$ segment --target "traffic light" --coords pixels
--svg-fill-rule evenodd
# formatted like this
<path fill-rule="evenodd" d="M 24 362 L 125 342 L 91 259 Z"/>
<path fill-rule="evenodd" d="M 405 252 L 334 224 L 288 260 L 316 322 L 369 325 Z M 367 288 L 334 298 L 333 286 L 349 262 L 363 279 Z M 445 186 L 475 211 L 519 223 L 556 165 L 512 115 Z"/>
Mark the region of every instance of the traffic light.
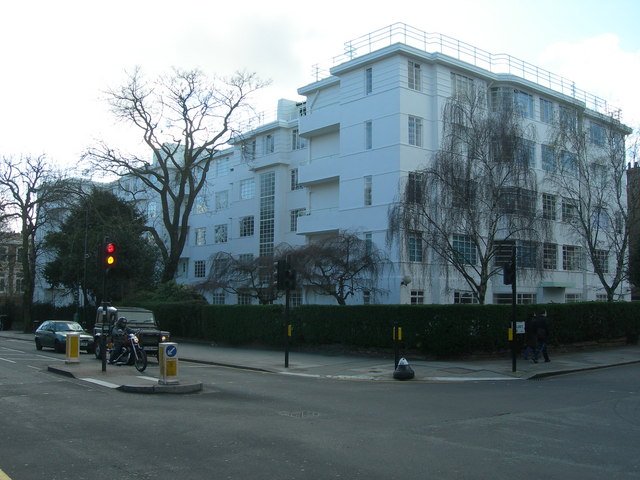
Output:
<path fill-rule="evenodd" d="M 278 290 L 294 290 L 296 287 L 296 271 L 291 267 L 291 263 L 288 259 L 286 260 L 278 260 L 276 270 L 276 286 Z"/>
<path fill-rule="evenodd" d="M 107 268 L 114 267 L 116 263 L 116 245 L 111 242 L 105 244 L 105 265 Z"/>
<path fill-rule="evenodd" d="M 515 269 L 515 265 L 512 261 L 508 263 L 503 265 L 503 283 L 506 285 L 512 285 L 515 281 L 516 273 Z"/>

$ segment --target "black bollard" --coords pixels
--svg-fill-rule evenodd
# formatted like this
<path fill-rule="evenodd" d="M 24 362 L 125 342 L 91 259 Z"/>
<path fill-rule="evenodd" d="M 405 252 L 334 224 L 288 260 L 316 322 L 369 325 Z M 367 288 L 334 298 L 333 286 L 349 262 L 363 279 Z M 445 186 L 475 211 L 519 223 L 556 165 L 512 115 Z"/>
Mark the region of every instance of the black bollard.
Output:
<path fill-rule="evenodd" d="M 394 372 L 393 377 L 394 379 L 403 380 L 413 379 L 415 375 L 413 370 L 405 358 L 401 358 Z"/>

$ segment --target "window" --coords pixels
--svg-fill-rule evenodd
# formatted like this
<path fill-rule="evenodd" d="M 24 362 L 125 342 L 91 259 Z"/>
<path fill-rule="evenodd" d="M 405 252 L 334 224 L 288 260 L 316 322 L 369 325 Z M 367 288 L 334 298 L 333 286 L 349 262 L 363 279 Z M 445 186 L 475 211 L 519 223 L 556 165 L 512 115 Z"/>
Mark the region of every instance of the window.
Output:
<path fill-rule="evenodd" d="M 290 297 L 289 301 L 291 307 L 294 307 L 302 305 L 302 299 L 303 301 L 302 293 L 298 290 L 293 290 L 295 291 L 290 291 Z"/>
<path fill-rule="evenodd" d="M 608 298 L 607 294 L 596 294 L 596 301 L 599 302 L 607 302 L 608 300 Z"/>
<path fill-rule="evenodd" d="M 264 155 L 274 153 L 275 149 L 274 135 L 270 134 L 269 134 L 265 136 L 264 141 Z"/>
<path fill-rule="evenodd" d="M 206 244 L 206 227 L 202 227 L 200 228 L 196 228 L 195 231 L 196 236 L 195 243 L 196 245 L 201 246 Z"/>
<path fill-rule="evenodd" d="M 7 262 L 8 260 L 8 248 L 5 246 L 0 246 L 0 262 Z"/>
<path fill-rule="evenodd" d="M 474 80 L 468 77 L 458 74 L 451 72 L 451 84 L 452 96 L 459 97 L 468 98 L 472 94 L 474 87 Z"/>
<path fill-rule="evenodd" d="M 413 232 L 408 234 L 408 260 L 411 262 L 423 262 L 423 242 L 421 233 Z"/>
<path fill-rule="evenodd" d="M 533 304 L 537 303 L 536 298 L 536 294 L 532 293 L 516 293 L 516 304 Z M 512 293 L 507 294 L 494 294 L 493 299 L 494 304 L 512 304 Z"/>
<path fill-rule="evenodd" d="M 368 290 L 364 290 L 363 293 L 363 304 L 365 305 L 369 305 L 372 303 L 371 300 L 371 292 Z"/>
<path fill-rule="evenodd" d="M 540 119 L 542 122 L 550 124 L 553 120 L 553 104 L 551 101 L 541 98 L 540 99 Z"/>
<path fill-rule="evenodd" d="M 553 148 L 547 145 L 541 145 L 542 167 L 543 170 L 549 172 L 555 172 L 557 167 L 556 162 L 555 153 Z"/>
<path fill-rule="evenodd" d="M 230 171 L 230 160 L 229 156 L 224 158 L 221 158 L 217 160 L 215 164 L 216 170 L 216 175 L 217 177 L 228 175 Z M 253 141 L 254 149 L 255 154 L 255 140 Z"/>
<path fill-rule="evenodd" d="M 577 130 L 577 112 L 574 108 L 566 107 L 561 105 L 559 108 L 559 120 L 561 128 L 567 129 L 573 131 Z"/>
<path fill-rule="evenodd" d="M 477 264 L 477 250 L 472 238 L 467 235 L 453 235 L 453 240 L 452 245 L 457 261 L 462 264 L 473 265 Z"/>
<path fill-rule="evenodd" d="M 411 290 L 410 295 L 410 303 L 413 305 L 420 304 L 424 304 L 424 291 L 422 290 Z"/>
<path fill-rule="evenodd" d="M 557 244 L 549 243 L 543 243 L 543 268 L 547 270 L 557 270 Z"/>
<path fill-rule="evenodd" d="M 372 149 L 372 120 L 371 122 L 370 120 L 365 122 L 365 149 L 368 150 Z"/>
<path fill-rule="evenodd" d="M 422 147 L 422 119 L 418 117 L 413 116 L 409 116 L 408 120 L 409 140 L 409 144 L 415 146 Z"/>
<path fill-rule="evenodd" d="M 240 181 L 240 198 L 243 200 L 251 199 L 255 197 L 255 180 L 252 178 L 248 179 Z"/>
<path fill-rule="evenodd" d="M 5 292 L 6 290 L 6 275 L 4 272 L 0 272 L 0 292 Z"/>
<path fill-rule="evenodd" d="M 609 266 L 608 268 L 609 261 L 609 254 L 607 250 L 595 250 L 594 261 L 594 272 L 597 272 L 598 267 L 602 273 L 609 273 Z"/>
<path fill-rule="evenodd" d="M 296 209 L 290 210 L 290 231 L 292 232 L 296 232 L 297 230 L 298 218 L 301 216 L 305 215 L 307 209 L 303 208 L 298 208 L 300 209 Z"/>
<path fill-rule="evenodd" d="M 367 256 L 368 256 L 372 255 L 373 251 L 373 246 L 372 233 L 367 232 L 364 236 L 365 238 L 365 252 Z"/>
<path fill-rule="evenodd" d="M 578 303 L 582 301 L 582 296 L 581 294 L 577 294 L 573 293 L 575 294 L 565 294 L 565 303 Z"/>
<path fill-rule="evenodd" d="M 500 194 L 499 203 L 502 213 L 522 215 L 532 215 L 535 213 L 536 195 L 533 191 L 515 187 L 504 187 Z"/>
<path fill-rule="evenodd" d="M 560 152 L 560 166 L 562 173 L 566 175 L 577 176 L 578 170 L 577 156 L 573 153 L 565 151 Z"/>
<path fill-rule="evenodd" d="M 225 303 L 225 293 L 223 292 L 216 292 L 212 294 L 212 302 L 210 303 L 217 305 L 224 305 Z"/>
<path fill-rule="evenodd" d="M 242 144 L 242 155 L 243 159 L 247 160 L 251 160 L 255 159 L 256 153 L 256 140 L 254 139 L 252 140 L 246 141 L 246 142 Z"/>
<path fill-rule="evenodd" d="M 22 261 L 22 257 L 23 251 L 24 251 L 22 247 L 18 247 L 16 250 L 16 262 L 20 263 Z"/>
<path fill-rule="evenodd" d="M 477 297 L 475 293 L 468 291 L 460 291 L 456 290 L 454 293 L 454 304 L 478 304 L 479 302 Z"/>
<path fill-rule="evenodd" d="M 364 179 L 364 205 L 367 206 L 371 206 L 372 204 L 372 177 L 370 176 L 365 176 Z"/>
<path fill-rule="evenodd" d="M 567 245 L 563 245 L 563 249 L 562 253 L 563 257 L 563 270 L 572 271 L 581 270 L 583 263 L 582 251 L 580 247 L 576 246 Z"/>
<path fill-rule="evenodd" d="M 254 217 L 252 216 L 240 217 L 240 232 L 239 236 L 243 237 L 254 236 Z"/>
<path fill-rule="evenodd" d="M 463 179 L 456 179 L 452 185 L 452 207 L 455 208 L 464 209 L 475 202 L 478 190 L 478 184 L 476 181 Z"/>
<path fill-rule="evenodd" d="M 275 171 L 260 174 L 260 207 L 259 230 L 259 255 L 273 255 L 275 228 Z"/>
<path fill-rule="evenodd" d="M 516 261 L 517 265 L 523 268 L 535 268 L 539 264 L 537 261 L 538 244 L 534 242 L 520 241 L 516 243 L 517 245 L 516 253 L 517 257 Z"/>
<path fill-rule="evenodd" d="M 208 209 L 208 207 L 205 195 L 202 194 L 197 196 L 196 203 L 196 213 L 200 214 L 207 213 Z"/>
<path fill-rule="evenodd" d="M 23 274 L 21 273 L 16 273 L 15 276 L 15 292 L 18 293 L 22 293 L 24 290 L 24 281 Z"/>
<path fill-rule="evenodd" d="M 516 112 L 526 118 L 533 118 L 533 104 L 534 106 L 533 96 L 527 93 L 518 90 L 514 90 L 514 108 Z"/>
<path fill-rule="evenodd" d="M 603 126 L 597 122 L 591 121 L 590 124 L 590 139 L 591 143 L 595 144 L 595 145 L 603 147 L 605 144 L 605 130 Z"/>
<path fill-rule="evenodd" d="M 238 255 L 238 258 L 239 262 L 245 265 L 248 265 L 252 263 L 254 259 L 254 255 L 250 253 L 248 254 L 242 254 Z"/>
<path fill-rule="evenodd" d="M 535 168 L 535 142 L 528 140 L 523 139 L 519 142 L 516 154 L 516 158 L 518 162 L 522 165 L 527 166 L 531 168 Z"/>
<path fill-rule="evenodd" d="M 420 172 L 409 172 L 407 186 L 407 190 L 406 194 L 407 198 L 407 202 L 411 203 L 422 204 L 423 202 L 424 180 L 424 175 Z"/>
<path fill-rule="evenodd" d="M 226 224 L 219 224 L 221 225 L 217 225 L 214 227 L 215 235 L 215 243 L 219 244 L 220 243 L 226 243 L 228 238 L 227 231 L 228 233 L 228 228 Z"/>
<path fill-rule="evenodd" d="M 575 220 L 578 216 L 578 212 L 577 207 L 574 201 L 570 199 L 563 199 L 562 204 L 562 222 L 571 222 Z"/>
<path fill-rule="evenodd" d="M 420 64 L 414 62 L 410 60 L 408 62 L 408 88 L 419 91 L 421 90 L 421 75 Z"/>
<path fill-rule="evenodd" d="M 216 192 L 215 195 L 215 210 L 217 211 L 228 208 L 228 191 L 222 191 L 220 192 Z"/>
<path fill-rule="evenodd" d="M 365 94 L 368 95 L 372 93 L 372 86 L 373 88 L 372 79 L 372 68 L 370 67 L 365 69 Z"/>
<path fill-rule="evenodd" d="M 292 191 L 300 189 L 304 188 L 299 184 L 298 178 L 299 178 L 298 170 L 299 169 L 295 168 L 290 171 L 290 187 Z"/>
<path fill-rule="evenodd" d="M 206 262 L 203 260 L 196 260 L 194 263 L 194 276 L 197 278 L 204 278 L 206 275 Z"/>
<path fill-rule="evenodd" d="M 251 305 L 252 301 L 252 297 L 249 294 L 245 293 L 238 293 L 237 297 L 238 301 L 238 305 Z"/>
<path fill-rule="evenodd" d="M 299 135 L 299 130 L 300 129 L 296 128 L 292 130 L 292 150 L 297 150 L 306 148 L 306 140 Z"/>
<path fill-rule="evenodd" d="M 554 195 L 544 193 L 542 197 L 543 214 L 543 218 L 549 220 L 556 220 L 556 203 L 557 197 Z"/>

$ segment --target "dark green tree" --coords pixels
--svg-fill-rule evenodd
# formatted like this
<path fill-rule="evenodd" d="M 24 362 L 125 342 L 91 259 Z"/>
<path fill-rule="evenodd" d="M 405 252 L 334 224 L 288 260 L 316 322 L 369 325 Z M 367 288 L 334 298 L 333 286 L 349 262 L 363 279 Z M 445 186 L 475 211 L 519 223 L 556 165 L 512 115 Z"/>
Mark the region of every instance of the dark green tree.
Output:
<path fill-rule="evenodd" d="M 49 231 L 45 238 L 45 247 L 51 252 L 54 259 L 46 264 L 43 275 L 52 286 L 63 286 L 75 295 L 82 291 L 85 306 L 92 303 L 99 304 L 103 299 L 103 290 L 106 284 L 106 300 L 116 301 L 138 290 L 153 288 L 157 280 L 159 254 L 153 242 L 149 240 L 145 231 L 145 217 L 130 203 L 126 202 L 104 189 L 95 188 L 73 205 L 58 231 Z M 108 272 L 104 262 L 104 247 L 106 238 L 116 245 L 116 263 Z"/>

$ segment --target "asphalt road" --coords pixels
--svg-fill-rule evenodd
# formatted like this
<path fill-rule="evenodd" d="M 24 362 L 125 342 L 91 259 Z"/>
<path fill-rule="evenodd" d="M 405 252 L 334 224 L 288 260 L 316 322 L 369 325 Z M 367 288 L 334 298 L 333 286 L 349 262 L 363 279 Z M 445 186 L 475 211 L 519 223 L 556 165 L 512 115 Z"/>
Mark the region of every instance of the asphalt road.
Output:
<path fill-rule="evenodd" d="M 344 381 L 271 374 L 181 362 L 181 378 L 202 381 L 203 393 L 188 395 L 145 395 L 124 393 L 46 372 L 46 366 L 65 357 L 48 351 L 37 352 L 31 343 L 4 341 L 0 342 L 0 409 L 3 437 L 0 447 L 0 479 L 20 480 L 43 479 L 332 479 L 565 479 L 640 479 L 640 459 L 637 445 L 640 434 L 640 365 L 632 365 L 532 381 L 449 383 Z"/>

